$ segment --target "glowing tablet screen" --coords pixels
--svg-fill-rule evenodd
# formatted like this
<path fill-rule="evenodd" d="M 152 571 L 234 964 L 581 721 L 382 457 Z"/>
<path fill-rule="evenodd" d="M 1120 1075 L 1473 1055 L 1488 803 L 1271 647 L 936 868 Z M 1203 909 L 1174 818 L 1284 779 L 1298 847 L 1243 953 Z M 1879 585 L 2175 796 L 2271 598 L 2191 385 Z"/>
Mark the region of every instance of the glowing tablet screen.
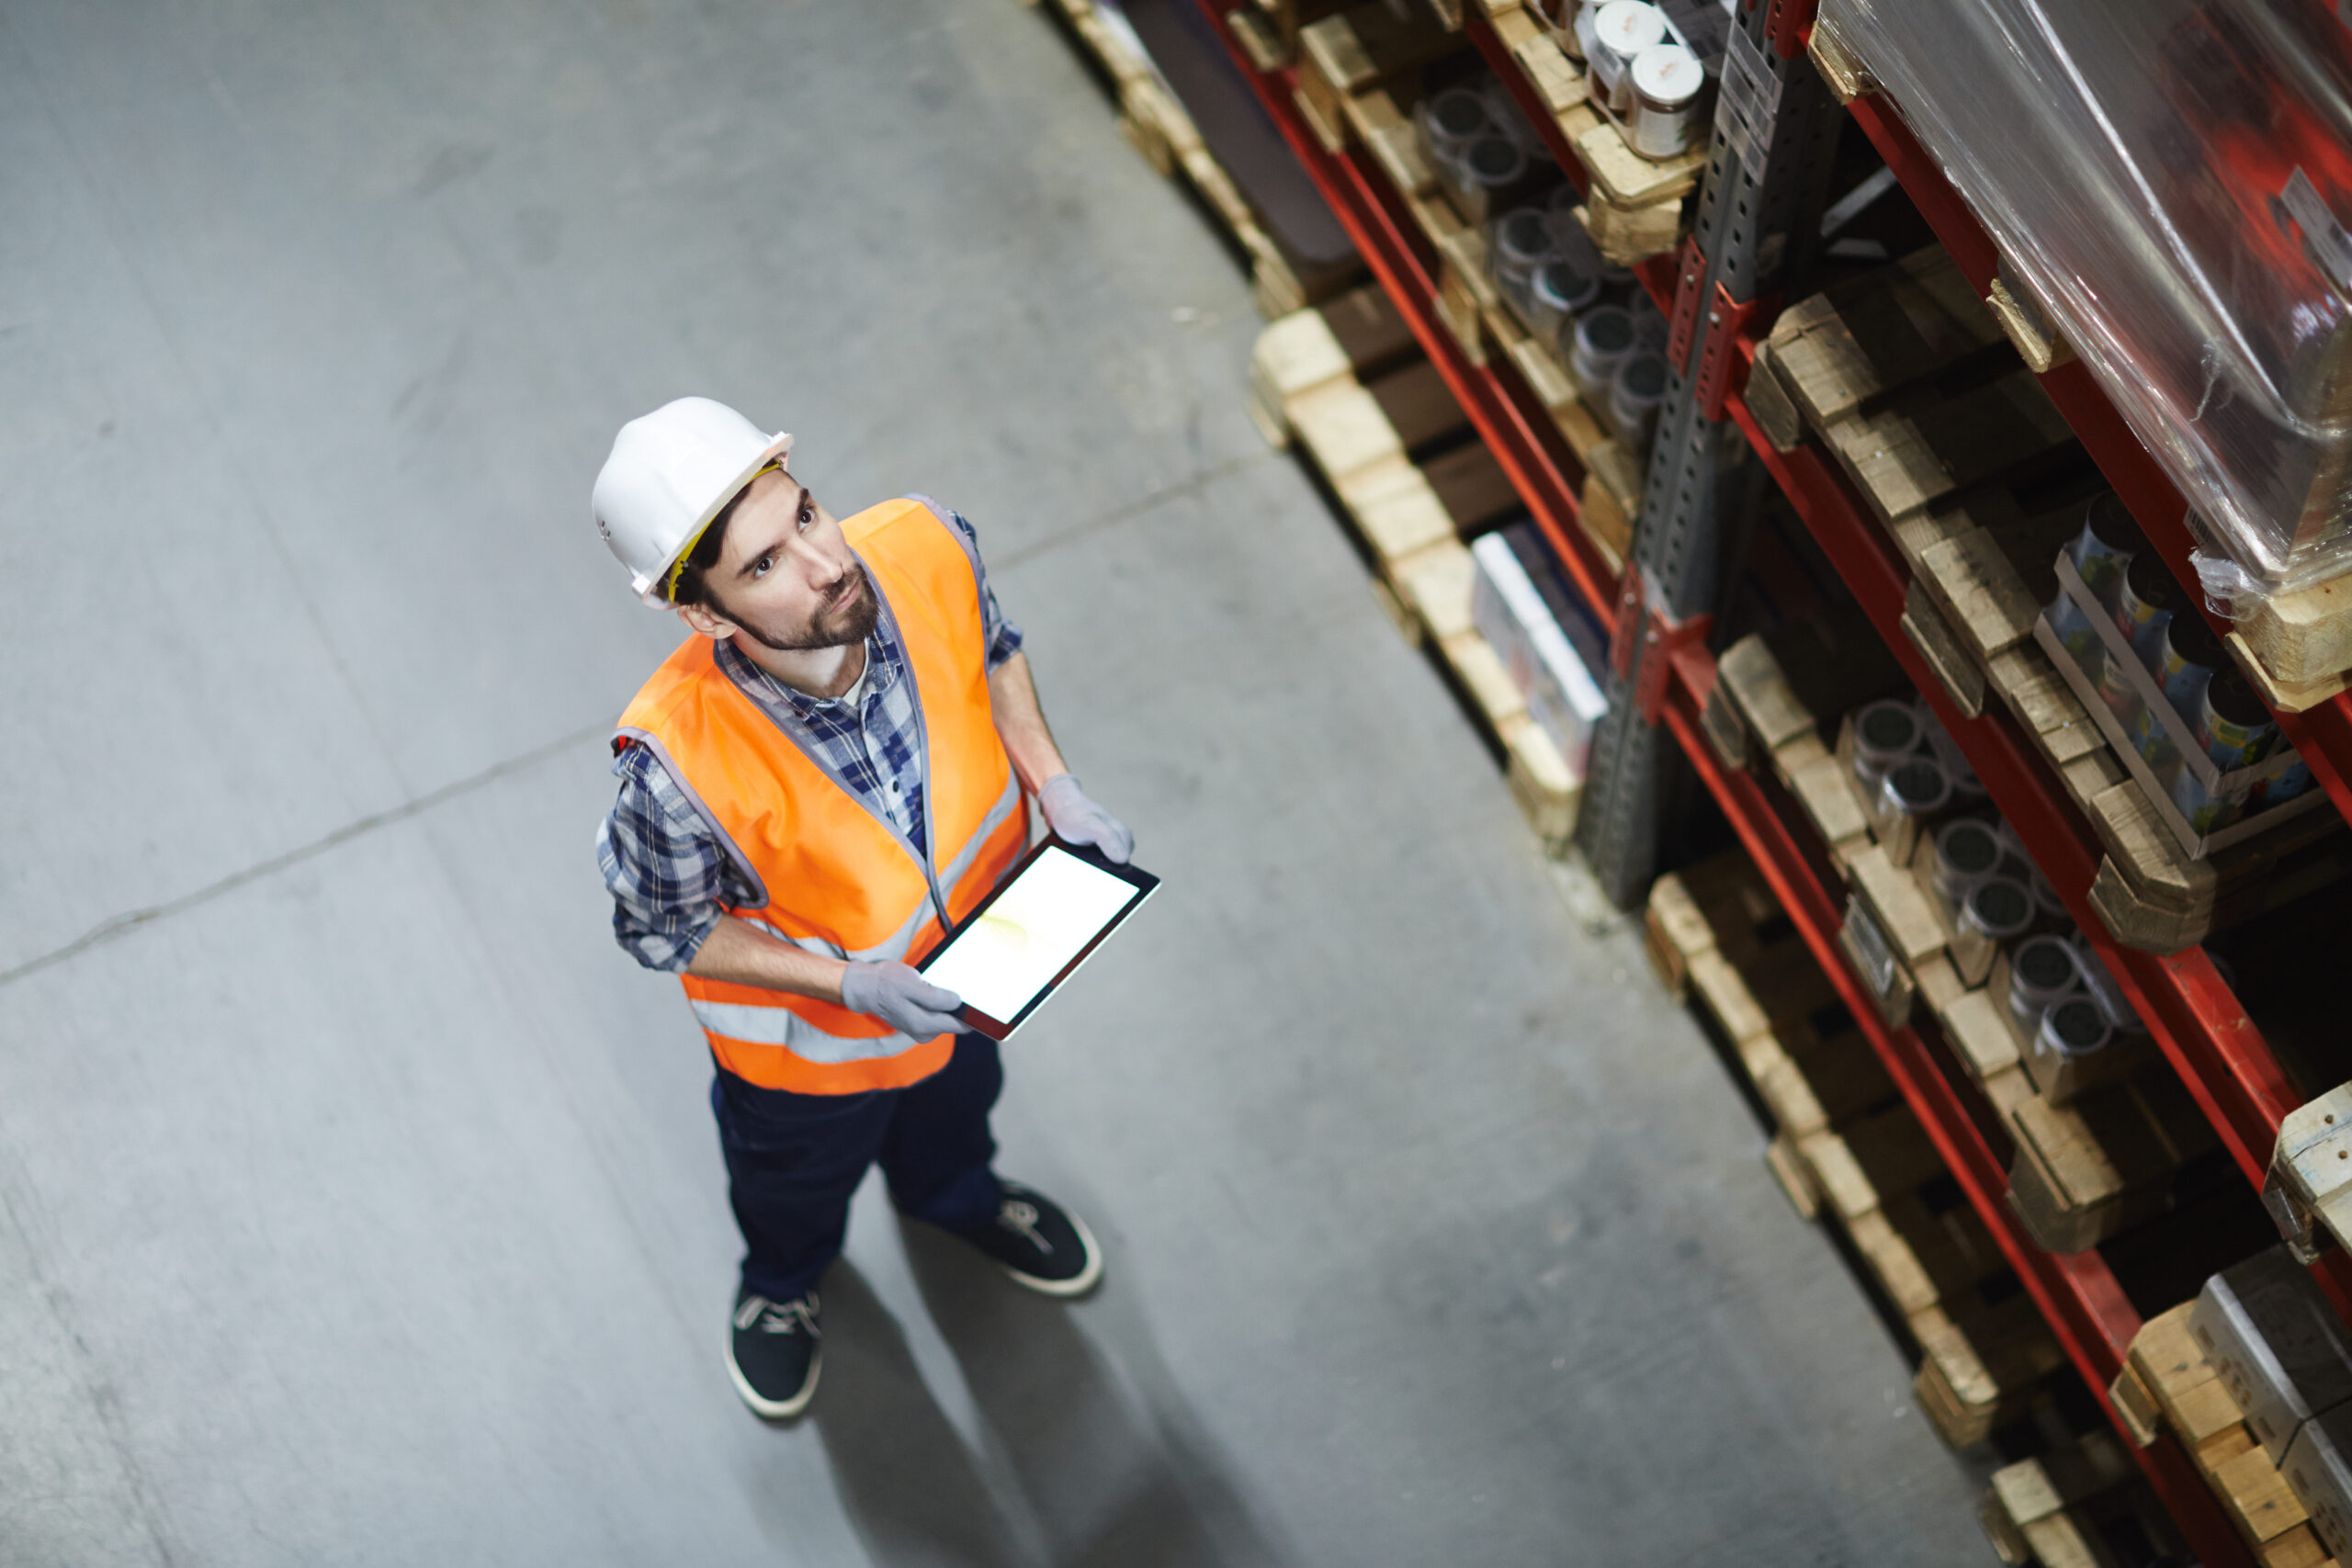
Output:
<path fill-rule="evenodd" d="M 980 916 L 923 965 L 924 978 L 958 993 L 966 1004 L 998 1020 L 1011 1021 L 1140 894 L 1137 887 L 1049 844 Z"/>

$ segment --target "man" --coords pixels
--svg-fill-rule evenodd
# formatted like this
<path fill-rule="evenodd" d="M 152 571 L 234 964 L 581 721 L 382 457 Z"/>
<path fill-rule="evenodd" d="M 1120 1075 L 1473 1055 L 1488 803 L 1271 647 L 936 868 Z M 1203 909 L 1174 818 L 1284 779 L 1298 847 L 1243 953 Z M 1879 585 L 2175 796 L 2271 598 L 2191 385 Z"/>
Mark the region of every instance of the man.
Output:
<path fill-rule="evenodd" d="M 624 425 L 594 487 L 594 518 L 646 604 L 673 610 L 691 633 L 626 709 L 615 742 L 620 792 L 597 841 L 620 944 L 646 966 L 677 972 L 718 1064 L 711 1098 L 744 1250 L 728 1361 L 741 1396 L 763 1418 L 797 1416 L 812 1399 L 820 1365 L 818 1280 L 842 1249 L 850 1199 L 868 1166 L 879 1162 L 899 1212 L 961 1235 L 1031 1289 L 1067 1297 L 1095 1284 L 1102 1258 L 1084 1224 L 1044 1195 L 995 1176 L 988 1114 L 1002 1081 L 996 1043 L 959 1028 L 956 994 L 928 983 L 912 968 L 1025 852 L 1032 795 L 1055 834 L 1124 862 L 1133 842 L 1125 827 L 1085 795 L 1064 764 L 1040 710 L 1018 631 L 1001 614 L 967 524 L 920 496 L 886 502 L 839 523 L 788 470 L 792 436 L 769 436 L 724 404 L 689 397 Z"/>

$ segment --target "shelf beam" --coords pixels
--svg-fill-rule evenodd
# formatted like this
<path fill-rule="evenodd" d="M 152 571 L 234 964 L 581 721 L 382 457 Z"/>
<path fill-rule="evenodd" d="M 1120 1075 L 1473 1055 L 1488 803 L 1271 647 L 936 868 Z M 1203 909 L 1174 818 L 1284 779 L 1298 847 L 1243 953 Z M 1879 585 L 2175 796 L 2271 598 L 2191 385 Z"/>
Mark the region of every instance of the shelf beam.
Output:
<path fill-rule="evenodd" d="M 2076 359 L 2041 375 L 2039 381 L 2194 604 L 2205 605 L 2204 593 L 2188 558 L 2194 541 L 2185 523 L 2188 506 L 2167 473 L 2128 425 L 2082 360 Z M 1849 109 L 1930 227 L 1981 296 L 1988 291 L 2000 260 L 1997 247 L 1890 103 L 1874 95 L 1853 99 Z M 2341 814 L 2352 822 L 2352 694 L 2346 692 L 2304 715 L 2278 714 L 2283 727 Z M 2229 632 L 2232 623 L 2205 607 L 2206 618 L 2217 634 Z"/>

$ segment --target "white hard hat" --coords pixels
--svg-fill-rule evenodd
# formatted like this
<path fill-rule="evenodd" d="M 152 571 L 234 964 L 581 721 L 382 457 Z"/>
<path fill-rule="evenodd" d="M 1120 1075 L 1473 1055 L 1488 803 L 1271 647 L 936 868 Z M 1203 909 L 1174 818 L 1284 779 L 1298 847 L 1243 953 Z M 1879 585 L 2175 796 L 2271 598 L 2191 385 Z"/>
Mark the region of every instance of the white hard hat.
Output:
<path fill-rule="evenodd" d="M 788 458 L 793 438 L 788 433 L 769 436 L 735 410 L 707 398 L 680 398 L 623 425 L 594 485 L 591 512 L 599 532 L 613 553 L 631 573 L 633 590 L 650 605 L 667 608 L 670 573 L 714 517 L 764 466 Z"/>

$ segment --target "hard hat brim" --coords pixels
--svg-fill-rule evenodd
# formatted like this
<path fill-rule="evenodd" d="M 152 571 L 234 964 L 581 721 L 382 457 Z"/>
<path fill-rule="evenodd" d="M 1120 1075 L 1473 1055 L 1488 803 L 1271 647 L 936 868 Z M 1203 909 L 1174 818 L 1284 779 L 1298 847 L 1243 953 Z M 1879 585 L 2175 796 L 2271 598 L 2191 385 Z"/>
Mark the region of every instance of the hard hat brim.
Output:
<path fill-rule="evenodd" d="M 788 458 L 796 438 L 790 433 L 778 433 L 765 448 L 721 490 L 683 536 L 679 545 L 647 575 L 639 578 L 631 584 L 642 602 L 657 609 L 676 608 L 664 591 L 676 563 L 693 550 L 718 514 L 735 500 L 763 468 L 780 459 Z"/>

